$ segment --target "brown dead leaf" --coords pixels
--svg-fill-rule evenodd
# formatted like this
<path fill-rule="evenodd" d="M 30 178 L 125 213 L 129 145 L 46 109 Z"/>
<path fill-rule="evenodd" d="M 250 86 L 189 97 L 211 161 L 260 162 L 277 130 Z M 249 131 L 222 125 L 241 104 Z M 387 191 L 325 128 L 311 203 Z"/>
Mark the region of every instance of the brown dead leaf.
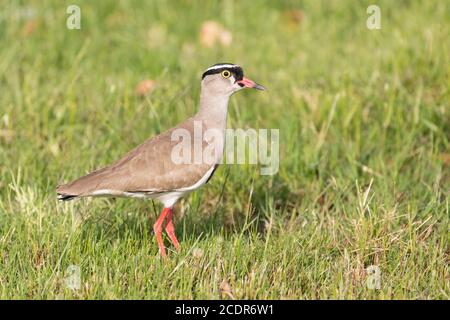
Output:
<path fill-rule="evenodd" d="M 137 86 L 135 91 L 136 95 L 140 96 L 144 96 L 150 93 L 155 88 L 156 82 L 153 80 L 145 79 L 147 80 L 142 80 Z"/>
<path fill-rule="evenodd" d="M 203 47 L 213 47 L 217 43 L 225 47 L 230 45 L 232 41 L 232 36 L 231 32 L 226 29 L 219 23 L 215 21 L 205 21 L 202 25 L 200 33 L 200 41 Z"/>
<path fill-rule="evenodd" d="M 294 9 L 290 9 L 292 10 L 286 10 L 283 12 L 284 20 L 287 24 L 289 28 L 294 29 L 298 27 L 301 24 L 304 19 L 304 14 L 302 10 Z"/>
<path fill-rule="evenodd" d="M 358 286 L 360 286 L 363 281 L 364 281 L 366 276 L 364 266 L 362 263 L 358 263 L 356 267 L 355 268 L 351 270 L 351 277 L 353 285 Z"/>
<path fill-rule="evenodd" d="M 442 163 L 443 161 L 444 166 L 450 166 L 450 153 L 441 153 L 440 158 L 441 156 Z"/>
<path fill-rule="evenodd" d="M 38 249 L 36 253 L 34 255 L 34 263 L 37 269 L 42 269 L 40 268 L 44 265 L 45 259 L 45 252 L 40 249 Z"/>
<path fill-rule="evenodd" d="M 232 292 L 231 287 L 227 280 L 224 279 L 221 283 L 219 287 L 219 289 L 221 297 L 225 296 L 229 297 L 229 298 L 234 300 L 235 298 Z"/>
<path fill-rule="evenodd" d="M 26 37 L 31 35 L 31 34 L 35 32 L 38 26 L 38 22 L 35 20 L 30 20 L 26 22 L 26 23 L 22 28 L 21 32 L 22 36 Z"/>

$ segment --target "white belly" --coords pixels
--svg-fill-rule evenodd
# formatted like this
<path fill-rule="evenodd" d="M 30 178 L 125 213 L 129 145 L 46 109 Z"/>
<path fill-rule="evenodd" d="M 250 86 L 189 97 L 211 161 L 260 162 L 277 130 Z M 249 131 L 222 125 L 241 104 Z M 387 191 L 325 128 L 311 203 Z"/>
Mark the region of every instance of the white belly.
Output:
<path fill-rule="evenodd" d="M 194 184 L 190 186 L 166 192 L 149 191 L 147 192 L 125 192 L 113 190 L 105 189 L 95 191 L 91 196 L 101 196 L 124 197 L 128 197 L 146 199 L 155 199 L 163 203 L 164 207 L 168 208 L 173 206 L 180 198 L 189 193 L 199 188 L 207 182 L 214 170 L 215 166 L 212 166 L 205 174 L 201 179 Z"/>

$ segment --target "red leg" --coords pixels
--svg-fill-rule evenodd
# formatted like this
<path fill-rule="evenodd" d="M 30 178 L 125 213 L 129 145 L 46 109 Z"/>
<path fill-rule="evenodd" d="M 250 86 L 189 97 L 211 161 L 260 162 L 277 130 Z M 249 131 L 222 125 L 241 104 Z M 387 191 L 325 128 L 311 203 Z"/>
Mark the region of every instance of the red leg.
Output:
<path fill-rule="evenodd" d="M 166 257 L 166 254 L 163 240 L 162 235 L 162 226 L 167 215 L 167 214 L 172 210 L 168 208 L 164 208 L 159 217 L 153 226 L 153 229 L 155 234 L 159 249 L 159 251 L 162 257 Z"/>
<path fill-rule="evenodd" d="M 167 215 L 167 223 L 165 228 L 166 232 L 173 244 L 177 251 L 181 250 L 180 249 L 180 245 L 177 239 L 175 234 L 175 230 L 173 222 L 173 212 L 171 208 L 168 208 L 169 211 Z"/>

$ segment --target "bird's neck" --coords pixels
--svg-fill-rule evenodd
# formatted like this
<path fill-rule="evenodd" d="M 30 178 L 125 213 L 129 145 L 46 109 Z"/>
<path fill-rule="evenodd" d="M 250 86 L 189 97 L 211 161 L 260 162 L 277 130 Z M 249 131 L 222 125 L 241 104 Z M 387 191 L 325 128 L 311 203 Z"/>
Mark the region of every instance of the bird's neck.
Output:
<path fill-rule="evenodd" d="M 203 121 L 206 127 L 215 128 L 223 130 L 226 128 L 227 116 L 227 112 L 229 99 L 230 95 L 221 95 L 213 94 L 205 90 L 202 90 L 200 98 L 200 109 L 196 116 L 197 120 Z"/>

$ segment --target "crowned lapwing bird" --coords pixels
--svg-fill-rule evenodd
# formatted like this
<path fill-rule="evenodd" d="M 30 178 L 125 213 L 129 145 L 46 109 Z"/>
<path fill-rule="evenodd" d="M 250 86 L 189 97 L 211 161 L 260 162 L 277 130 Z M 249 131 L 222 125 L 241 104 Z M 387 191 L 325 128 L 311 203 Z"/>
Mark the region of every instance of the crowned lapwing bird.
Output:
<path fill-rule="evenodd" d="M 159 200 L 165 206 L 153 227 L 161 256 L 166 256 L 162 234 L 164 222 L 166 233 L 176 249 L 180 250 L 180 245 L 176 237 L 173 219 L 173 207 L 180 198 L 199 188 L 210 180 L 222 158 L 225 141 L 228 102 L 231 95 L 244 88 L 265 89 L 264 87 L 245 77 L 242 68 L 238 65 L 227 63 L 222 63 L 211 66 L 203 73 L 201 83 L 200 106 L 199 111 L 192 117 L 184 121 L 177 126 L 149 139 L 125 155 L 113 164 L 92 172 L 72 182 L 57 187 L 58 199 L 63 201 L 86 197 L 129 197 Z"/>

